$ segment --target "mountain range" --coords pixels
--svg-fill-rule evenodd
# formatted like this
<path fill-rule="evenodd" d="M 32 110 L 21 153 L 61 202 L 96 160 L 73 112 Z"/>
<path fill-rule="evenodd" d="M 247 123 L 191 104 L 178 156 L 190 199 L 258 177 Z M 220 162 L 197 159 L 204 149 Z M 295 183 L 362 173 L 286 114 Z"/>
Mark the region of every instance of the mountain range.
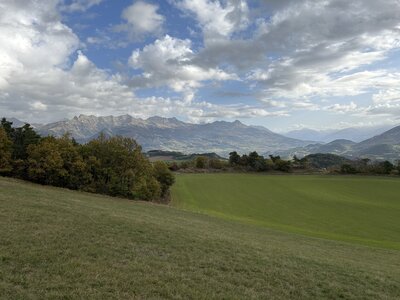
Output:
<path fill-rule="evenodd" d="M 321 131 L 313 134 L 311 130 L 303 130 L 308 139 L 304 140 L 275 133 L 262 126 L 249 126 L 237 121 L 232 122 L 220 121 L 202 124 L 185 123 L 175 118 L 166 118 L 155 116 L 147 119 L 135 118 L 129 115 L 100 117 L 94 116 L 81 115 L 73 118 L 43 125 L 34 124 L 35 129 L 43 136 L 52 135 L 58 137 L 68 133 L 80 143 L 84 143 L 103 134 L 107 136 L 121 135 L 134 138 L 142 146 L 144 151 L 154 150 L 177 151 L 189 153 L 214 152 L 225 157 L 232 151 L 243 153 L 256 151 L 265 155 L 272 154 L 280 155 L 284 157 L 291 157 L 295 154 L 299 157 L 317 153 L 331 153 L 351 158 L 366 157 L 374 159 L 388 159 L 393 161 L 400 158 L 400 125 L 382 133 L 372 136 L 372 132 L 384 129 L 356 129 L 352 128 L 329 133 L 333 137 L 341 137 L 327 143 L 318 142 L 321 138 Z M 343 138 L 348 133 L 358 131 L 369 137 L 361 142 Z M 11 118 L 15 126 L 21 126 L 24 122 Z"/>
<path fill-rule="evenodd" d="M 310 154 L 321 153 L 328 153 L 340 155 L 349 158 L 367 158 L 381 160 L 388 160 L 395 161 L 400 159 L 400 125 L 382 133 L 358 143 L 344 139 L 340 139 L 324 144 L 316 143 L 318 144 L 310 144 L 304 147 L 299 147 L 287 150 L 280 150 L 275 153 L 286 157 L 291 157 L 295 155 L 299 157 L 303 157 Z"/>
<path fill-rule="evenodd" d="M 380 134 L 392 128 L 393 127 L 386 125 L 388 126 L 357 127 L 353 127 L 336 130 L 332 129 L 328 130 L 317 130 L 305 128 L 291 131 L 283 133 L 282 134 L 288 137 L 303 140 L 312 140 L 318 142 L 328 143 L 335 140 L 339 139 L 343 139 L 350 140 L 354 142 L 360 142 Z"/>
<path fill-rule="evenodd" d="M 84 143 L 96 137 L 101 133 L 107 136 L 120 135 L 135 138 L 145 151 L 156 149 L 170 151 L 179 151 L 187 153 L 212 152 L 225 156 L 232 151 L 244 152 L 255 151 L 267 151 L 271 152 L 280 149 L 284 150 L 296 147 L 305 146 L 311 142 L 286 137 L 259 126 L 248 126 L 238 121 L 231 122 L 221 121 L 203 124 L 195 124 L 182 122 L 175 118 L 164 118 L 156 116 L 145 119 L 135 118 L 129 115 L 100 117 L 81 115 L 70 120 L 66 120 L 35 127 L 41 135 L 49 135 L 60 136 L 68 132 L 79 142 Z"/>

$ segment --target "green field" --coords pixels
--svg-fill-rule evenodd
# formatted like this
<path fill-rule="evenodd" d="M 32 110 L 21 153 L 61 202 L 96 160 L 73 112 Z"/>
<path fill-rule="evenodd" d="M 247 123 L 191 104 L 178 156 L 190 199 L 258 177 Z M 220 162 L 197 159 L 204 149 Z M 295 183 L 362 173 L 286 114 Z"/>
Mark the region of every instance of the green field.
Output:
<path fill-rule="evenodd" d="M 400 250 L 400 178 L 340 176 L 276 175 L 224 174 L 188 174 L 177 176 L 177 181 L 173 188 L 173 205 L 180 208 L 212 215 L 290 232 L 320 237 Z"/>
<path fill-rule="evenodd" d="M 216 299 L 400 299 L 400 251 L 309 237 L 223 219 L 164 206 L 41 186 L 10 179 L 0 178 L 0 299 L 127 299 L 131 298 Z M 194 177 L 179 177 L 177 187 L 182 186 L 183 179 L 191 181 Z M 232 184 L 227 191 L 235 189 Z"/>

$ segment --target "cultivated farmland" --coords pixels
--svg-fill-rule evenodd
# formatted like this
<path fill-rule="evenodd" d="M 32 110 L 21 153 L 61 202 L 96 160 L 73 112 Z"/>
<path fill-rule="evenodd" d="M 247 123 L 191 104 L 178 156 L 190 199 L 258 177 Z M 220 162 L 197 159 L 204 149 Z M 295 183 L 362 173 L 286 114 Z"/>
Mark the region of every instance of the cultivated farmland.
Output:
<path fill-rule="evenodd" d="M 251 224 L 278 229 L 284 231 L 337 240 L 395 249 L 400 249 L 400 178 L 341 176 L 276 175 L 224 174 L 187 174 L 177 176 L 177 181 L 173 188 L 173 205 L 185 209 Z"/>

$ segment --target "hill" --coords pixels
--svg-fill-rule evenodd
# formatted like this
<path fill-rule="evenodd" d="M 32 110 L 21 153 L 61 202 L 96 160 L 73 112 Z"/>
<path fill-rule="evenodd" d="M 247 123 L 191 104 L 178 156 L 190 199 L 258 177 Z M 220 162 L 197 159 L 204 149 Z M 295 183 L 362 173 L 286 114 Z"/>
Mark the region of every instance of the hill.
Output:
<path fill-rule="evenodd" d="M 253 151 L 266 151 L 304 146 L 310 142 L 288 138 L 273 132 L 263 127 L 255 126 L 248 126 L 238 121 L 231 122 L 219 121 L 203 124 L 197 124 L 185 123 L 174 118 L 151 117 L 145 120 L 134 118 L 128 115 L 113 117 L 115 116 L 100 117 L 81 115 L 70 120 L 48 124 L 38 128 L 39 133 L 43 135 L 51 135 L 60 136 L 68 132 L 79 142 L 85 142 L 97 136 L 102 132 L 107 135 L 120 135 L 135 138 L 142 146 L 145 151 L 156 149 L 168 151 L 175 151 L 187 153 L 214 152 L 220 155 L 226 155 L 232 151 L 246 152 Z"/>
<path fill-rule="evenodd" d="M 24 126 L 24 125 L 28 123 L 23 121 L 22 121 L 16 118 L 10 117 L 12 118 L 7 118 L 6 117 L 7 121 L 12 122 L 12 127 L 14 127 L 15 128 Z M 39 127 L 43 125 L 36 123 L 32 123 L 34 124 L 30 124 L 33 128 Z M 1 116 L 0 120 L 2 118 Z"/>
<path fill-rule="evenodd" d="M 343 157 L 334 154 L 326 153 L 325 154 L 321 153 L 316 153 L 318 154 L 310 154 L 304 157 L 302 160 L 306 162 L 310 166 L 319 169 L 324 168 L 337 167 L 342 165 L 343 164 L 350 164 L 353 162 L 352 161 Z"/>
<path fill-rule="evenodd" d="M 201 153 L 185 154 L 181 152 L 171 151 L 155 150 L 151 150 L 146 153 L 147 158 L 148 156 L 151 161 L 161 160 L 162 161 L 183 161 L 192 160 L 200 156 L 205 157 L 212 159 L 224 160 L 226 159 L 222 157 L 215 153 Z"/>
<path fill-rule="evenodd" d="M 400 145 L 400 126 L 397 126 L 381 134 L 375 136 L 371 138 L 359 143 L 356 148 L 364 148 L 383 144 L 392 145 Z"/>
<path fill-rule="evenodd" d="M 304 147 L 297 147 L 292 149 L 275 151 L 276 154 L 286 157 L 292 157 L 295 155 L 299 157 L 303 157 L 310 154 L 323 153 L 330 153 L 354 159 L 357 158 L 367 158 L 379 160 L 388 160 L 395 161 L 400 158 L 400 126 L 397 126 L 381 134 L 366 140 L 359 143 L 355 143 L 351 141 L 342 139 L 333 141 L 326 144 L 310 144 Z"/>
<path fill-rule="evenodd" d="M 332 141 L 337 140 L 343 139 L 350 140 L 354 142 L 360 142 L 382 133 L 390 129 L 390 126 L 378 126 L 374 127 L 354 127 L 346 128 L 338 130 L 315 130 L 306 128 L 290 131 L 282 134 L 288 137 L 304 140 L 310 140 L 318 142 L 328 143 Z"/>
<path fill-rule="evenodd" d="M 4 299 L 89 298 L 93 299 L 150 298 L 210 299 L 267 298 L 279 299 L 330 298 L 397 299 L 400 294 L 400 252 L 301 236 L 238 223 L 167 207 L 30 184 L 14 180 L 0 178 L 0 292 Z"/>
<path fill-rule="evenodd" d="M 352 157 L 353 146 L 357 144 L 349 140 L 339 139 L 341 140 L 335 140 L 329 143 L 325 144 L 315 143 L 317 144 L 310 144 L 304 147 L 299 147 L 291 149 L 284 151 L 278 151 L 275 153 L 286 157 L 292 157 L 295 155 L 299 157 L 303 157 L 312 154 L 332 154 L 341 155 L 349 157 Z"/>

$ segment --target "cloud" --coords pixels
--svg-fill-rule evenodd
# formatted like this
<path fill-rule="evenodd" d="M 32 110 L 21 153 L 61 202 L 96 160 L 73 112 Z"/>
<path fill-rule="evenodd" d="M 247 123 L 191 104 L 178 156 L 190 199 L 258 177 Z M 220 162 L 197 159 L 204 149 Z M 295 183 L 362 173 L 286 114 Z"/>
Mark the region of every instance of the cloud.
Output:
<path fill-rule="evenodd" d="M 176 6 L 188 14 L 194 15 L 202 29 L 206 38 L 215 38 L 219 36 L 225 37 L 231 35 L 236 31 L 246 28 L 249 23 L 248 16 L 249 10 L 246 1 L 240 0 L 227 0 L 223 5 L 220 1 L 204 0 L 184 0 L 180 1 L 175 1 Z"/>
<path fill-rule="evenodd" d="M 221 118 L 243 118 L 285 116 L 305 110 L 329 114 L 337 113 L 346 116 L 360 116 L 365 119 L 385 116 L 389 119 L 400 116 L 400 74 L 388 62 L 399 54 L 400 42 L 400 2 L 396 0 L 375 1 L 371 0 L 327 0 L 323 1 L 297 0 L 247 2 L 243 0 L 170 0 L 185 16 L 193 19 L 203 38 L 197 41 L 165 35 L 168 14 L 161 12 L 158 5 L 139 0 L 134 2 L 121 13 L 124 23 L 112 28 L 129 33 L 132 42 L 155 36 L 150 43 L 132 51 L 129 58 L 130 76 L 99 68 L 89 59 L 91 53 L 79 51 L 83 44 L 74 31 L 63 22 L 60 13 L 82 12 L 100 3 L 100 0 L 73 1 L 3 0 L 0 4 L 0 112 L 22 118 L 57 119 L 81 113 L 92 114 L 109 114 L 130 113 L 136 116 L 144 117 L 156 114 L 167 116 L 184 116 L 196 122 Z M 244 92 L 224 86 L 220 95 L 241 95 L 229 103 L 258 100 L 255 105 L 240 104 L 220 105 L 199 99 L 199 90 L 208 86 L 215 99 L 215 82 L 240 81 L 241 86 L 247 85 Z M 108 27 L 81 38 L 91 49 L 109 44 L 116 48 L 123 42 L 119 32 L 110 33 Z M 168 90 L 165 96 L 140 98 L 135 93 L 143 88 L 149 93 L 160 87 Z M 225 96 L 224 103 L 230 101 Z"/>
<path fill-rule="evenodd" d="M 141 50 L 134 50 L 129 60 L 129 64 L 133 69 L 142 69 L 143 75 L 134 77 L 131 81 L 132 87 L 150 87 L 167 86 L 177 92 L 183 92 L 188 102 L 193 99 L 194 90 L 200 87 L 203 82 L 209 80 L 221 81 L 237 79 L 235 75 L 227 73 L 217 68 L 204 68 L 193 63 L 192 60 L 195 55 L 191 48 L 191 41 L 187 39 L 183 40 L 167 35 L 161 39 L 158 39 L 152 44 L 146 46 Z"/>
<path fill-rule="evenodd" d="M 398 76 L 397 83 L 393 81 L 393 87 L 380 91 L 376 94 L 373 95 L 373 102 L 378 105 L 381 104 L 389 104 L 400 103 L 400 88 L 397 87 L 400 85 L 400 76 Z"/>
<path fill-rule="evenodd" d="M 58 1 L 9 1 L 0 5 L 0 110 L 4 115 L 45 120 L 62 118 L 76 112 L 117 111 L 121 108 L 128 108 L 134 99 L 134 95 L 129 87 L 123 85 L 118 75 L 111 75 L 104 71 L 99 69 L 81 52 L 76 52 L 80 45 L 80 41 L 70 28 L 63 24 L 57 10 Z M 77 53 L 77 59 L 73 58 Z"/>
<path fill-rule="evenodd" d="M 81 44 L 78 38 L 69 27 L 61 22 L 61 18 L 57 11 L 58 1 L 36 2 L 11 1 L 6 5 L 3 1 L 0 6 L 0 110 L 2 115 L 15 117 L 34 122 L 50 122 L 79 114 L 112 115 L 128 113 L 137 117 L 148 117 L 153 115 L 178 116 L 195 122 L 225 117 L 274 116 L 276 112 L 268 112 L 265 108 L 242 105 L 234 107 L 213 104 L 204 101 L 200 102 L 178 98 L 154 97 L 138 98 L 126 83 L 126 79 L 117 73 L 113 74 L 97 67 L 79 48 Z M 144 73 L 139 79 L 144 81 L 146 85 L 153 85 L 158 80 L 176 90 L 184 92 L 184 96 L 190 98 L 195 89 L 205 80 L 226 80 L 235 77 L 218 69 L 206 69 L 191 63 L 194 54 L 189 40 L 181 40 L 167 36 L 133 53 L 130 63 L 133 67 L 142 69 Z"/>
<path fill-rule="evenodd" d="M 331 111 L 339 113 L 355 113 L 358 107 L 354 102 L 350 102 L 349 104 L 339 104 L 337 103 L 333 105 L 325 107 L 324 110 Z"/>
<path fill-rule="evenodd" d="M 66 26 L 60 22 L 56 11 L 57 1 L 48 1 L 44 4 L 38 1 L 10 1 L 6 4 L 0 4 L 0 45 L 1 50 L 0 61 L 0 88 L 8 88 L 16 75 L 27 73 L 34 70 L 40 73 L 49 68 L 65 66 L 69 60 L 69 54 L 78 48 L 79 41 L 76 35 Z"/>
<path fill-rule="evenodd" d="M 61 5 L 61 10 L 64 11 L 71 13 L 74 12 L 83 12 L 87 10 L 96 5 L 98 5 L 104 0 L 73 0 L 71 3 L 67 4 L 65 4 L 65 3 Z"/>
<path fill-rule="evenodd" d="M 354 96 L 367 93 L 374 89 L 386 89 L 388 71 L 379 68 L 379 63 L 385 61 L 392 54 L 393 50 L 400 48 L 400 2 L 396 0 L 387 0 L 378 3 L 372 0 L 360 1 L 331 0 L 323 1 L 261 1 L 256 7 L 259 11 L 244 10 L 234 18 L 213 18 L 219 10 L 219 16 L 224 16 L 227 11 L 237 10 L 239 1 L 232 2 L 210 1 L 177 1 L 177 6 L 196 19 L 204 32 L 204 48 L 200 49 L 193 61 L 200 66 L 210 68 L 221 68 L 234 72 L 260 93 L 260 101 L 267 99 L 278 101 L 286 100 L 288 108 L 296 109 L 301 106 L 314 110 L 318 105 L 303 101 L 325 97 Z M 257 28 L 245 38 L 231 34 L 250 25 L 249 16 L 255 18 L 252 26 Z"/>
<path fill-rule="evenodd" d="M 265 20 L 263 24 L 264 31 L 252 40 L 259 48 L 261 43 L 267 53 L 280 53 L 277 57 L 262 70 L 257 72 L 252 72 L 248 78 L 266 87 L 266 91 L 270 96 L 292 98 L 333 95 L 355 95 L 364 92 L 367 87 L 359 76 L 371 75 L 375 77 L 380 73 L 383 77 L 386 72 L 364 73 L 356 70 L 386 59 L 390 50 L 400 47 L 399 39 L 400 25 L 400 2 L 390 0 L 379 3 L 375 1 L 337 1 L 310 1 L 290 2 L 288 6 L 277 11 L 269 20 Z M 373 81 L 380 81 L 376 78 Z"/>
<path fill-rule="evenodd" d="M 163 29 L 163 25 L 165 21 L 165 17 L 157 12 L 159 8 L 157 5 L 150 4 L 143 1 L 136 1 L 131 5 L 124 9 L 122 13 L 122 18 L 127 22 L 124 24 L 122 24 L 115 27 L 116 31 L 127 31 L 131 39 L 140 39 L 147 35 L 158 35 L 162 33 Z"/>

